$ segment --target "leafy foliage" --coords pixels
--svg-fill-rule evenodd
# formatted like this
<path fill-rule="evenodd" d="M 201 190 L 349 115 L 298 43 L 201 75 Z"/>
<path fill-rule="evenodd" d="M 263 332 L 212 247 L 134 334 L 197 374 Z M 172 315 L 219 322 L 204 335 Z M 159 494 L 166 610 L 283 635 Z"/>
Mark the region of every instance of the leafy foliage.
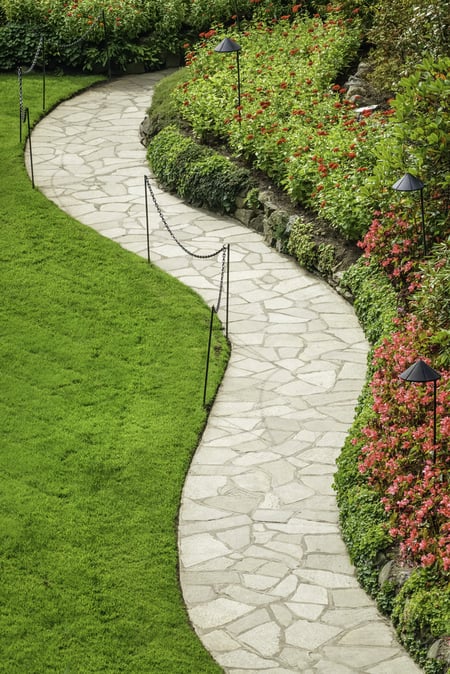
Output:
<path fill-rule="evenodd" d="M 341 285 L 350 290 L 354 298 L 354 309 L 370 343 L 374 344 L 392 329 L 394 319 L 397 315 L 397 295 L 385 273 L 376 260 L 370 260 L 367 265 L 362 257 L 358 262 L 346 271 Z"/>
<path fill-rule="evenodd" d="M 288 192 L 294 202 L 307 206 L 331 223 L 346 239 L 355 240 L 365 235 L 375 210 L 389 211 L 395 196 L 390 186 L 407 170 L 420 175 L 427 186 L 426 217 L 428 242 L 439 240 L 448 229 L 449 156 L 447 151 L 450 135 L 448 108 L 449 84 L 447 59 L 425 61 L 410 77 L 402 80 L 396 99 L 386 109 L 356 111 L 356 104 L 346 99 L 344 89 L 334 81 L 355 55 L 359 42 L 359 26 L 355 17 L 347 18 L 333 7 L 329 7 L 327 16 L 310 18 L 304 16 L 284 17 L 269 24 L 255 20 L 245 26 L 246 31 L 229 33 L 241 46 L 240 56 L 215 54 L 213 48 L 224 34 L 219 28 L 208 31 L 199 45 L 189 49 L 186 57 L 190 78 L 176 89 L 175 98 L 180 114 L 188 121 L 197 137 L 203 140 L 212 137 L 226 141 L 232 151 L 265 173 Z M 417 198 L 401 195 L 398 199 L 396 214 L 410 220 L 412 203 L 416 216 L 421 204 Z M 237 109 L 237 86 L 241 83 L 241 109 Z"/>
<path fill-rule="evenodd" d="M 371 61 L 374 68 L 371 78 L 377 87 L 385 91 L 396 91 L 401 78 L 410 74 L 424 58 L 430 57 L 436 61 L 441 57 L 448 55 L 450 47 L 450 16 L 447 3 L 440 0 L 392 0 L 388 2 L 377 0 L 372 9 L 372 25 L 368 32 L 367 39 L 377 47 L 371 52 Z"/>
<path fill-rule="evenodd" d="M 450 138 L 450 58 L 446 57 L 436 61 L 426 58 L 410 76 L 400 81 L 397 96 L 391 101 L 393 113 L 391 123 L 386 126 L 383 134 L 372 149 L 377 160 L 372 174 L 367 180 L 363 190 L 366 197 L 377 201 L 379 211 L 390 212 L 395 197 L 390 186 L 407 171 L 419 177 L 425 185 L 424 192 L 426 234 L 428 242 L 439 241 L 449 233 L 450 176 L 450 154 L 448 150 Z M 401 193 L 396 199 L 395 212 L 406 219 L 420 222 L 420 200 L 417 193 Z"/>
<path fill-rule="evenodd" d="M 0 0 L 4 8 L 6 18 L 9 23 L 1 28 L 4 40 L 0 49 L 0 68 L 7 69 L 18 64 L 30 64 L 29 44 L 25 50 L 18 42 L 17 35 L 23 35 L 27 43 L 32 41 L 37 46 L 41 35 L 45 35 L 46 55 L 50 65 L 76 68 L 89 71 L 105 68 L 109 56 L 114 69 L 123 70 L 128 63 L 143 62 L 150 69 L 161 67 L 167 52 L 178 53 L 180 46 L 180 34 L 185 15 L 184 2 L 172 0 L 165 3 L 164 9 L 157 0 L 148 0 L 144 3 L 137 0 L 112 0 L 106 5 L 100 0 L 73 0 L 66 2 L 59 0 L 39 0 L 31 3 L 14 0 Z"/>
<path fill-rule="evenodd" d="M 226 157 L 215 153 L 205 146 L 200 145 L 190 138 L 181 134 L 174 126 L 167 126 L 151 140 L 148 149 L 148 158 L 153 171 L 160 183 L 170 191 L 176 192 L 190 203 L 223 213 L 233 213 L 236 207 L 236 199 L 239 194 L 248 190 L 251 186 L 250 174 L 244 169 L 239 168 Z"/>
<path fill-rule="evenodd" d="M 426 656 L 426 650 L 436 638 L 450 634 L 450 587 L 431 570 L 421 569 L 415 571 L 405 583 L 398 594 L 393 606 L 392 618 L 402 641 L 413 656 L 424 665 L 426 674 L 443 674 L 448 670 L 444 663 L 435 660 L 427 661 Z"/>
<path fill-rule="evenodd" d="M 422 265 L 420 269 L 421 277 L 421 285 L 411 300 L 411 306 L 417 315 L 420 315 L 433 332 L 431 340 L 439 350 L 437 358 L 437 365 L 450 369 L 450 239 L 437 245 L 433 249 L 430 256 Z"/>

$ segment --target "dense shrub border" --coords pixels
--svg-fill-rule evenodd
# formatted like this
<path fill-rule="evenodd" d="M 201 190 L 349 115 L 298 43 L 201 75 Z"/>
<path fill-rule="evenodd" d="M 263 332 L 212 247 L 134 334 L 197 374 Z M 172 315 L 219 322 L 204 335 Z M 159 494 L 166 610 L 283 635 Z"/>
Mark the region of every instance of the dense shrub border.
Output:
<path fill-rule="evenodd" d="M 447 192 L 450 172 L 448 148 L 450 91 L 448 76 L 450 59 L 427 59 L 407 78 L 400 79 L 398 96 L 374 108 L 359 108 L 357 100 L 349 99 L 341 78 L 357 57 L 361 36 L 358 15 L 347 17 L 340 6 L 329 6 L 323 16 L 306 17 L 298 10 L 271 22 L 252 20 L 240 31 L 227 32 L 220 26 L 205 33 L 202 41 L 187 49 L 186 59 L 189 76 L 172 93 L 181 117 L 188 122 L 197 138 L 208 143 L 212 137 L 225 142 L 234 156 L 245 159 L 254 169 L 262 171 L 298 205 L 310 209 L 327 222 L 345 239 L 356 242 L 364 237 L 376 209 L 387 212 L 394 203 L 399 212 L 407 212 L 410 220 L 414 209 L 419 219 L 418 200 L 396 195 L 391 186 L 407 170 L 420 176 L 427 186 L 426 212 L 429 242 L 438 239 L 448 230 Z M 236 62 L 233 56 L 214 53 L 215 47 L 226 34 L 240 44 L 241 93 L 239 110 L 234 93 L 237 89 Z"/>
<path fill-rule="evenodd" d="M 380 610 L 391 618 L 401 641 L 427 674 L 442 674 L 449 671 L 448 666 L 439 656 L 439 647 L 429 656 L 429 647 L 450 636 L 450 591 L 447 576 L 438 570 L 432 557 L 430 566 L 421 567 L 416 564 L 402 564 L 398 546 L 394 543 L 390 530 L 390 517 L 383 504 L 378 491 L 370 485 L 360 469 L 362 448 L 364 444 L 364 430 L 379 420 L 380 410 L 376 411 L 371 384 L 381 372 L 375 369 L 374 354 L 386 340 L 390 341 L 397 310 L 397 297 L 383 275 L 375 271 L 373 265 L 367 266 L 361 261 L 346 273 L 345 281 L 355 294 L 355 310 L 366 332 L 374 345 L 369 358 L 367 383 L 359 401 L 355 421 L 337 461 L 338 469 L 334 479 L 340 513 L 341 530 L 357 572 L 358 579 L 370 596 L 375 599 Z M 437 507 L 443 502 L 440 498 L 433 506 Z M 410 337 L 409 332 L 401 332 L 402 336 Z M 371 292 L 379 283 L 378 292 Z M 402 350 L 394 341 L 394 348 Z M 443 451 L 447 446 L 443 440 Z"/>
<path fill-rule="evenodd" d="M 199 207 L 204 207 L 220 213 L 229 214 L 235 211 L 237 197 L 248 192 L 252 186 L 250 171 L 238 167 L 226 157 L 219 154 L 207 147 L 199 145 L 191 138 L 183 134 L 174 126 L 168 126 L 150 141 L 147 154 L 152 170 L 162 186 L 169 191 L 175 192 L 187 202 Z"/>

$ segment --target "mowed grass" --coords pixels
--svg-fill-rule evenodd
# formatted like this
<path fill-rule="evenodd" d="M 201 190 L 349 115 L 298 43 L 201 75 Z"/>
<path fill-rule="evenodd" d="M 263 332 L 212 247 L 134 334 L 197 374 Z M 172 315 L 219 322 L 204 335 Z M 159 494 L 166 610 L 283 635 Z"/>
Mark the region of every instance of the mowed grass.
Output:
<path fill-rule="evenodd" d="M 221 671 L 197 640 L 185 611 L 178 582 L 176 528 L 178 508 L 184 477 L 206 419 L 202 399 L 210 310 L 195 293 L 130 253 L 66 216 L 32 187 L 25 170 L 19 137 L 17 77 L 0 75 L 0 125 L 1 390 L 0 403 L 0 671 L 10 674 L 135 673 L 201 674 Z M 47 79 L 48 106 L 93 82 L 95 78 L 63 76 Z M 209 391 L 213 392 L 223 374 L 229 349 L 219 327 L 215 327 Z M 24 102 L 34 120 L 41 112 L 41 77 L 32 75 L 24 78 Z"/>

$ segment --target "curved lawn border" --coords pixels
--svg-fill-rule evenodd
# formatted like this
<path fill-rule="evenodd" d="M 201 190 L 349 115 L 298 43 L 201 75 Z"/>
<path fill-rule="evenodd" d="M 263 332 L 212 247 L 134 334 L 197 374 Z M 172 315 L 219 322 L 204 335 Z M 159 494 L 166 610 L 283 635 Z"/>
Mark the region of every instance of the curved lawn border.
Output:
<path fill-rule="evenodd" d="M 2 581 L 2 661 L 1 670 L 9 673 L 66 671 L 163 672 L 216 672 L 221 671 L 195 637 L 188 621 L 178 585 L 175 523 L 184 476 L 207 416 L 202 406 L 204 361 L 209 324 L 209 308 L 189 289 L 62 213 L 29 184 L 18 137 L 16 77 L 2 75 L 3 85 L 1 125 L 5 141 L 2 145 L 1 231 L 3 333 L 2 346 L 3 394 L 0 401 L 3 446 L 0 462 L 3 477 L 0 501 Z M 47 97 L 51 105 L 93 82 L 95 78 L 63 78 L 47 78 Z M 220 330 L 215 330 L 216 358 L 210 370 L 211 391 L 217 385 L 226 363 L 228 349 Z M 24 91 L 33 121 L 39 113 L 41 78 L 32 75 L 25 83 Z"/>

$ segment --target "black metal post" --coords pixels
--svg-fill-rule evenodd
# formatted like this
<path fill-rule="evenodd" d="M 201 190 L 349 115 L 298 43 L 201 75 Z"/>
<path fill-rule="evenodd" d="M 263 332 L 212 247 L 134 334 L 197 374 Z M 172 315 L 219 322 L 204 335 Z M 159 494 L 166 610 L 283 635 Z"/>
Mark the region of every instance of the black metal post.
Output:
<path fill-rule="evenodd" d="M 19 139 L 22 144 L 22 125 L 24 121 L 23 116 L 23 89 L 22 74 L 22 70 L 20 65 L 17 70 L 18 75 L 19 97 Z"/>
<path fill-rule="evenodd" d="M 240 70 L 240 63 L 239 50 L 236 51 L 237 74 L 237 81 L 238 103 L 238 119 L 240 125 L 241 123 L 241 91 Z"/>
<path fill-rule="evenodd" d="M 29 149 L 30 161 L 31 177 L 33 190 L 35 186 L 34 178 L 33 157 L 32 153 L 31 130 L 30 122 L 29 107 L 25 108 L 25 115 L 27 120 L 28 138 Z"/>
<path fill-rule="evenodd" d="M 203 405 L 205 408 L 206 404 L 207 386 L 208 380 L 209 368 L 209 364 L 211 347 L 213 324 L 214 313 L 215 311 L 214 306 L 212 306 L 211 309 L 210 324 L 208 346 L 207 353 L 206 366 L 204 386 L 203 399 Z"/>
<path fill-rule="evenodd" d="M 227 285 L 226 300 L 226 337 L 228 340 L 229 328 L 229 304 L 230 282 L 230 244 L 227 244 L 227 272 L 226 281 Z"/>
<path fill-rule="evenodd" d="M 434 384 L 433 409 L 433 442 L 434 446 L 433 453 L 433 460 L 435 463 L 436 457 L 437 431 L 437 382 L 441 377 L 441 373 L 431 367 L 420 358 L 416 362 L 399 375 L 401 380 L 419 383 L 427 383 L 432 381 Z"/>
<path fill-rule="evenodd" d="M 434 417 L 433 436 L 433 441 L 435 446 L 437 442 L 437 382 L 435 379 L 434 384 L 434 389 L 433 410 Z"/>
<path fill-rule="evenodd" d="M 107 27 L 106 21 L 105 12 L 106 11 L 102 10 L 103 24 L 104 31 L 105 45 L 107 61 L 108 73 L 108 79 L 111 80 L 111 66 L 109 50 L 109 45 Z"/>
<path fill-rule="evenodd" d="M 239 51 L 241 50 L 241 46 L 233 40 L 229 38 L 225 38 L 215 47 L 214 51 L 221 53 L 225 53 L 236 52 L 237 78 L 237 85 L 238 103 L 237 107 L 238 119 L 239 123 L 241 123 L 241 89 L 240 68 Z"/>
<path fill-rule="evenodd" d="M 147 251 L 147 257 L 149 265 L 150 263 L 150 251 L 149 230 L 149 225 L 148 202 L 148 198 L 147 189 L 148 191 L 147 182 L 147 176 L 144 176 L 144 180 L 145 202 L 146 224 Z"/>
<path fill-rule="evenodd" d="M 45 38 L 43 38 L 42 45 L 42 55 L 43 69 L 42 92 L 42 107 L 43 111 L 45 111 L 46 103 L 46 67 L 45 58 L 46 60 L 45 51 Z"/>

